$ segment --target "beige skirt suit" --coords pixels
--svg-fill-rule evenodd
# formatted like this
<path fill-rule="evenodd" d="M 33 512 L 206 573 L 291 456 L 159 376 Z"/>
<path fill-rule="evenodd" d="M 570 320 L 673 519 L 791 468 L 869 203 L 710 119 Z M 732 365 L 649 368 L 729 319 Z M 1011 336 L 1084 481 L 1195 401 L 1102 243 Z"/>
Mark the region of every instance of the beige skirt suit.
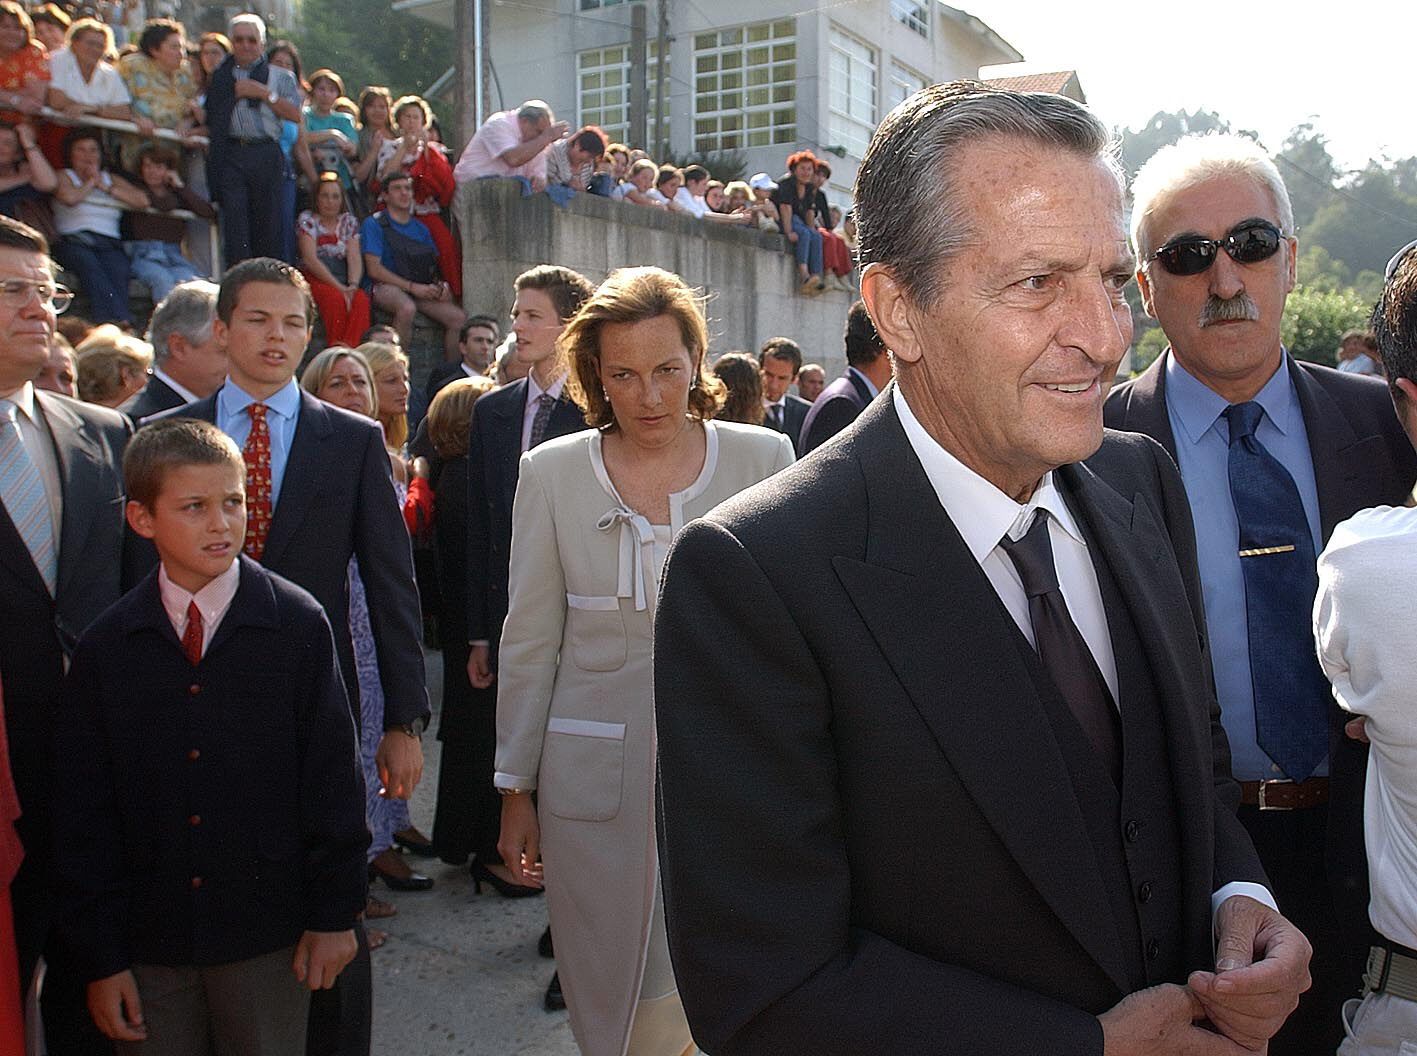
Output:
<path fill-rule="evenodd" d="M 671 525 L 658 527 L 622 503 L 604 466 L 600 433 L 590 430 L 544 443 L 522 457 L 513 514 L 508 613 L 500 645 L 495 783 L 500 787 L 537 790 L 546 886 L 558 967 L 575 1037 L 584 1056 L 678 1056 L 691 1043 L 669 962 L 659 899 L 653 796 L 655 764 L 652 652 L 653 611 L 666 542 L 689 521 L 794 461 L 788 437 L 760 427 L 706 421 L 706 457 L 700 476 L 684 491 L 670 495 Z"/>

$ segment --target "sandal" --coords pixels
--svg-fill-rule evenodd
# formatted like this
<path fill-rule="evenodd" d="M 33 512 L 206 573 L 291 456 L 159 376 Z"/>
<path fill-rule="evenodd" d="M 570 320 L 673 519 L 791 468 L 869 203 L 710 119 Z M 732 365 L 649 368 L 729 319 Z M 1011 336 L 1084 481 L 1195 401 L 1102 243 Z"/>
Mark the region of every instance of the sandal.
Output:
<path fill-rule="evenodd" d="M 366 919 L 384 919 L 395 916 L 398 912 L 397 906 L 371 895 L 367 897 L 365 915 Z"/>

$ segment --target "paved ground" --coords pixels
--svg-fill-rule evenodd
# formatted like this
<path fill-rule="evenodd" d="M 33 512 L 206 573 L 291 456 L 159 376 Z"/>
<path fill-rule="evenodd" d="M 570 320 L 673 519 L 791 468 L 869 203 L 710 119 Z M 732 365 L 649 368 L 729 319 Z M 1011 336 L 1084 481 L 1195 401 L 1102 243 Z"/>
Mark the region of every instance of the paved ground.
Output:
<path fill-rule="evenodd" d="M 565 1013 L 549 1014 L 542 1009 L 542 996 L 554 964 L 537 956 L 536 943 L 547 921 L 544 898 L 506 900 L 484 885 L 482 895 L 474 894 L 466 869 L 411 858 L 416 868 L 436 878 L 435 888 L 423 893 L 389 892 L 381 883 L 374 886 L 378 896 L 397 903 L 399 915 L 378 923 L 390 936 L 385 946 L 373 952 L 374 988 L 373 1056 L 577 1056 Z M 411 806 L 414 821 L 423 832 L 431 833 L 440 747 L 431 736 L 425 736 L 426 769 Z M 441 654 L 426 654 L 436 722 L 441 674 Z"/>

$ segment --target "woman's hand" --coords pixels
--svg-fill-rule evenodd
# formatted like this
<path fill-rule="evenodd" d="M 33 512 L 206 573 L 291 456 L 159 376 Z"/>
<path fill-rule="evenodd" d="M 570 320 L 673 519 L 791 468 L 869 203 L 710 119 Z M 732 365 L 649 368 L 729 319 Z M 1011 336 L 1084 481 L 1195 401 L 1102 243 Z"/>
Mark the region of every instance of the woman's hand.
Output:
<path fill-rule="evenodd" d="M 795 230 L 789 230 L 786 234 L 786 238 L 790 243 L 795 244 L 799 241 L 799 236 Z"/>
<path fill-rule="evenodd" d="M 540 839 L 539 822 L 531 795 L 527 793 L 502 795 L 502 808 L 501 827 L 498 850 L 503 862 L 511 872 L 513 881 L 519 885 L 540 888 L 544 886 L 543 871 L 540 859 Z"/>
<path fill-rule="evenodd" d="M 345 302 L 346 309 L 352 308 L 352 301 L 356 292 L 356 287 L 352 285 L 347 285 L 340 288 Z"/>
<path fill-rule="evenodd" d="M 133 120 L 139 131 L 143 136 L 152 137 L 157 127 L 151 119 L 142 115 L 135 115 Z"/>

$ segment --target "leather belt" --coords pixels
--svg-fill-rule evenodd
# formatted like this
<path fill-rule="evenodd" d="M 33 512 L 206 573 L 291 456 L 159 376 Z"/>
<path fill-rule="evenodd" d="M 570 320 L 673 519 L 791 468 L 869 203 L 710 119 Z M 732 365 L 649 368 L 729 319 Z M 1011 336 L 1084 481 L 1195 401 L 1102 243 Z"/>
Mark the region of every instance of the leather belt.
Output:
<path fill-rule="evenodd" d="M 1327 803 L 1330 797 L 1330 779 L 1326 777 L 1314 777 L 1301 782 L 1278 780 L 1241 782 L 1241 805 L 1254 806 L 1262 810 L 1284 810 L 1307 809 Z"/>
<path fill-rule="evenodd" d="M 229 136 L 228 140 L 236 145 L 247 146 L 260 145 L 277 142 L 268 137 L 243 137 Z"/>
<path fill-rule="evenodd" d="M 1417 1001 L 1417 960 L 1407 948 L 1381 945 L 1371 946 L 1364 979 L 1366 993 L 1380 994 L 1385 993 L 1411 1001 Z"/>

